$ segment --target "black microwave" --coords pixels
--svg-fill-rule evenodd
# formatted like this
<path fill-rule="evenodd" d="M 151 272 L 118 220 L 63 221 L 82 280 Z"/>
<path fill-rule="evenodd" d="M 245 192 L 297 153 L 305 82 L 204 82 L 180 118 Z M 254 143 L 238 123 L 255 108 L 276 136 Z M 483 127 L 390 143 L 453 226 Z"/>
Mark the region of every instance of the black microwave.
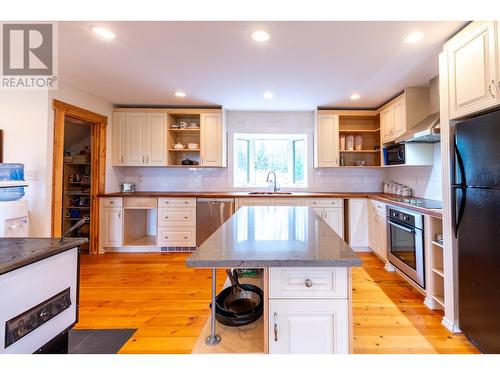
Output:
<path fill-rule="evenodd" d="M 383 151 L 385 165 L 398 165 L 405 164 L 405 144 L 401 143 L 402 144 L 396 144 L 385 147 Z"/>

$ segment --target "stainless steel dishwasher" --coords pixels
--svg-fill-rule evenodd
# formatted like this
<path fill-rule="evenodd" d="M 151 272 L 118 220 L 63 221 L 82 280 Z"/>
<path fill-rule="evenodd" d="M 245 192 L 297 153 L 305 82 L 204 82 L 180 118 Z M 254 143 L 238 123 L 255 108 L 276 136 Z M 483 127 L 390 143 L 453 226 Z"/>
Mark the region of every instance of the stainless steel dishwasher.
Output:
<path fill-rule="evenodd" d="M 234 212 L 234 198 L 198 198 L 197 201 L 196 226 L 196 245 L 199 246 L 209 238 L 223 223 L 229 219 Z"/>

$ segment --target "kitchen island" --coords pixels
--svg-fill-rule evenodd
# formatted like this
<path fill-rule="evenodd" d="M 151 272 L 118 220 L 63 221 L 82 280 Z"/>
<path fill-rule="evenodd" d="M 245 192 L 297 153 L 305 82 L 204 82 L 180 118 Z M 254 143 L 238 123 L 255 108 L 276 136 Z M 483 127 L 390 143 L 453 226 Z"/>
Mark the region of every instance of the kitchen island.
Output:
<path fill-rule="evenodd" d="M 88 240 L 84 238 L 67 238 L 61 242 L 56 238 L 1 238 L 0 243 L 0 334 L 1 339 L 0 354 L 60 353 L 67 353 L 68 331 L 77 322 L 78 304 L 78 247 Z"/>
<path fill-rule="evenodd" d="M 237 352 L 238 345 L 245 352 L 282 353 L 335 353 L 344 354 L 352 352 L 351 285 L 351 267 L 361 266 L 360 259 L 344 240 L 310 207 L 261 206 L 257 207 L 242 207 L 187 259 L 186 266 L 198 268 L 256 268 L 261 270 L 262 279 L 252 282 L 262 287 L 264 294 L 264 311 L 260 321 L 252 323 L 252 327 L 227 327 L 217 324 L 215 329 L 220 331 L 221 343 L 213 346 L 206 345 L 204 336 L 208 329 L 203 330 L 194 352 Z M 250 348 L 248 343 L 262 341 L 257 348 Z M 223 345 L 225 339 L 232 345 Z"/>

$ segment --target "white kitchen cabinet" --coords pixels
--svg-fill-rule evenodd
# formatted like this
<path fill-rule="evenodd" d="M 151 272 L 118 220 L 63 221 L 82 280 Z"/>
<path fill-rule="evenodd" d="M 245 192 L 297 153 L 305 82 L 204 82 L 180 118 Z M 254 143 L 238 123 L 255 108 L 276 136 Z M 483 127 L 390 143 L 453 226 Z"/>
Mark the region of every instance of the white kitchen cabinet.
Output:
<path fill-rule="evenodd" d="M 385 105 L 380 110 L 380 118 L 381 140 L 382 144 L 387 143 L 392 141 L 417 124 L 429 115 L 430 108 L 429 103 L 429 91 L 427 87 L 407 87 L 403 93 Z"/>
<path fill-rule="evenodd" d="M 314 138 L 314 167 L 335 167 L 339 166 L 339 115 L 316 114 Z"/>
<path fill-rule="evenodd" d="M 500 74 L 497 70 L 498 58 L 497 51 L 500 42 L 495 32 L 495 21 L 474 22 L 448 42 L 445 46 L 448 57 L 449 91 L 449 110 L 451 120 L 479 112 L 500 104 L 498 83 Z"/>
<path fill-rule="evenodd" d="M 123 207 L 102 207 L 100 215 L 100 224 L 99 228 L 100 238 L 100 247 L 121 247 L 123 243 Z"/>
<path fill-rule="evenodd" d="M 167 166 L 167 153 L 166 114 L 154 113 L 116 112 L 113 116 L 112 153 L 112 161 L 114 166 Z"/>
<path fill-rule="evenodd" d="M 348 299 L 269 299 L 269 354 L 349 354 L 349 332 Z"/>
<path fill-rule="evenodd" d="M 381 258 L 382 260 L 387 261 L 387 229 L 385 208 L 385 204 L 374 200 L 370 200 L 368 205 L 369 237 L 369 248 Z"/>
<path fill-rule="evenodd" d="M 111 144 L 112 154 L 112 166 L 122 166 L 126 164 L 125 155 L 126 149 L 125 136 L 126 132 L 125 128 L 126 120 L 126 114 L 123 112 L 113 112 L 112 129 L 112 140 Z"/>
<path fill-rule="evenodd" d="M 323 211 L 323 218 L 330 227 L 342 238 L 344 238 L 344 221 L 343 208 L 330 207 L 326 207 L 322 209 Z"/>
<path fill-rule="evenodd" d="M 349 245 L 355 250 L 368 250 L 368 208 L 367 199 L 349 199 L 348 207 L 349 219 Z"/>
<path fill-rule="evenodd" d="M 163 247 L 188 247 L 192 248 L 196 246 L 196 198 L 176 198 L 164 197 L 158 199 L 157 203 L 158 207 L 157 230 L 158 246 Z"/>
<path fill-rule="evenodd" d="M 226 151 L 225 153 L 226 146 L 225 131 L 221 113 L 203 113 L 200 117 L 200 160 L 202 166 L 213 167 L 226 167 Z"/>
<path fill-rule="evenodd" d="M 125 128 L 125 153 L 124 151 L 125 161 L 124 165 L 131 166 L 145 166 L 146 141 L 145 141 L 147 121 L 147 115 L 142 113 L 126 113 Z"/>

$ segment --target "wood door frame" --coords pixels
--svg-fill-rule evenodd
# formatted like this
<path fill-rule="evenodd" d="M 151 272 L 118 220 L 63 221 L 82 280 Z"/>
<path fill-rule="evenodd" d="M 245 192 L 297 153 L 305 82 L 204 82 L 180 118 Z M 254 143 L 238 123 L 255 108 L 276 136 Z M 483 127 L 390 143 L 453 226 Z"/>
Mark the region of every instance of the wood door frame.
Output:
<path fill-rule="evenodd" d="M 105 193 L 106 157 L 106 135 L 107 117 L 61 101 L 53 99 L 54 119 L 53 163 L 52 176 L 52 198 L 51 231 L 52 237 L 59 237 L 62 233 L 63 184 L 64 134 L 64 121 L 66 115 L 75 118 L 91 123 L 91 177 L 90 210 L 91 215 L 89 245 L 92 254 L 98 254 L 99 244 L 99 206 L 98 195 Z"/>

